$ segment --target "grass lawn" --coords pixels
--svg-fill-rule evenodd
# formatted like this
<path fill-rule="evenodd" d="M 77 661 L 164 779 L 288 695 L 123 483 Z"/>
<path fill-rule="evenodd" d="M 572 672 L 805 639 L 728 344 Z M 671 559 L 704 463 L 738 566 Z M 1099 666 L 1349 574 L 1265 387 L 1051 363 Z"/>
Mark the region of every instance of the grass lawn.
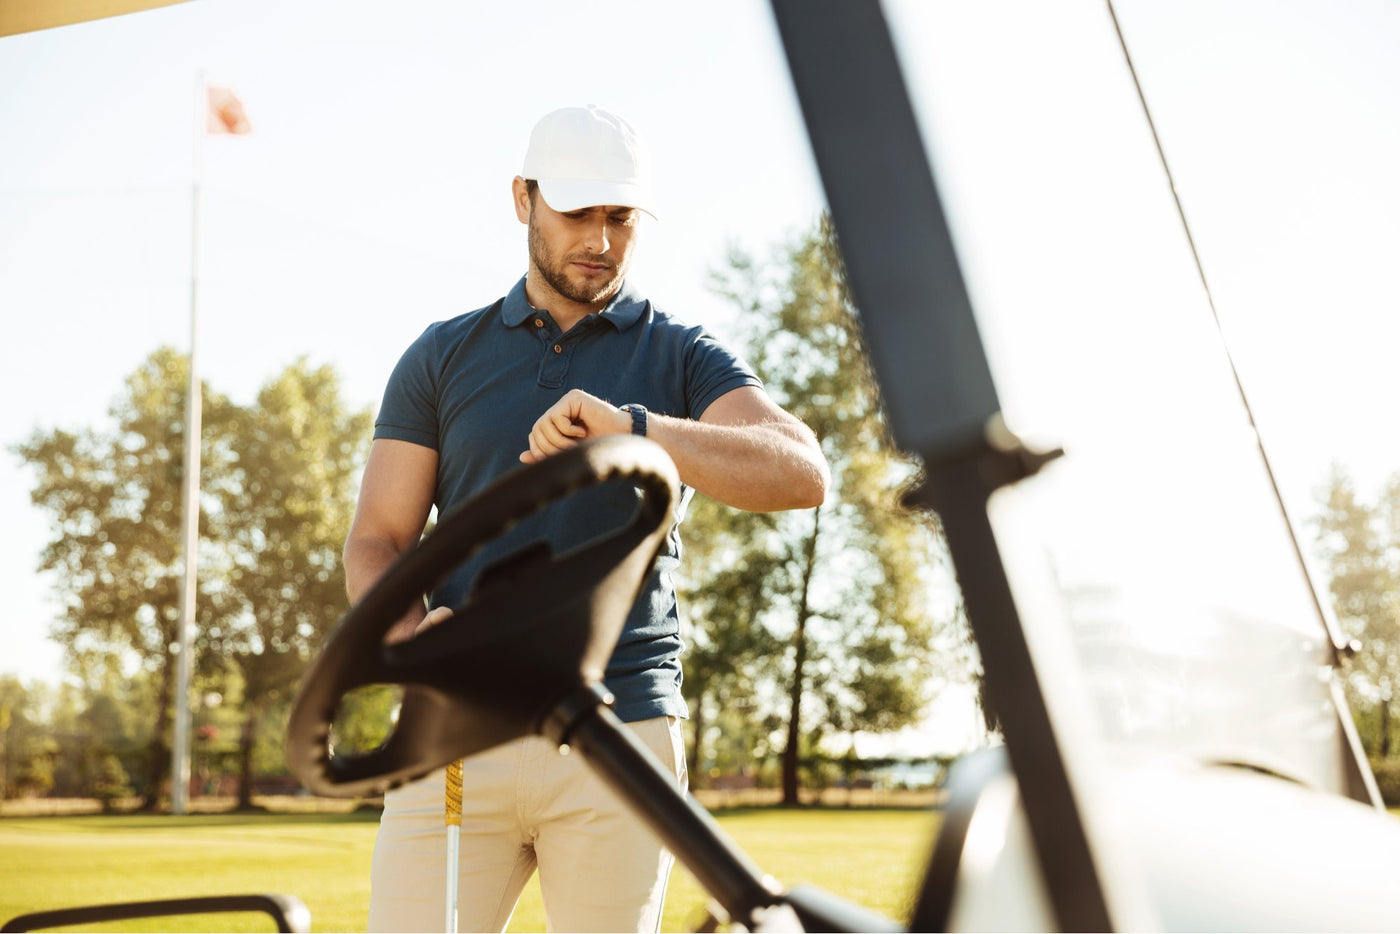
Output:
<path fill-rule="evenodd" d="M 159 816 L 131 815 L 0 819 L 0 921 L 31 911 L 96 903 L 212 894 L 283 893 L 299 896 L 311 911 L 314 931 L 363 931 L 368 900 L 369 864 L 378 814 L 362 812 L 349 814 L 287 814 Z M 939 818 L 935 811 L 894 809 L 802 809 L 753 808 L 716 813 L 722 827 L 761 868 L 786 884 L 810 883 L 901 920 L 907 918 Z M 263 917 L 243 915 L 153 919 L 102 926 L 111 931 L 209 931 L 272 930 Z M 707 898 L 687 872 L 678 866 L 672 877 L 662 930 L 692 931 L 702 919 Z M 509 931 L 543 931 L 545 922 L 536 884 L 532 881 L 521 898 Z"/>

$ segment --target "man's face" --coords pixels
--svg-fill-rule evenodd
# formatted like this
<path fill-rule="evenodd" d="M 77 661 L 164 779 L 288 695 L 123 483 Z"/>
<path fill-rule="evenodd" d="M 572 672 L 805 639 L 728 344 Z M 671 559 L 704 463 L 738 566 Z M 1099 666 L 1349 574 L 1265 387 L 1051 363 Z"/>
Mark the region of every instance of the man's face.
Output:
<path fill-rule="evenodd" d="M 636 209 L 622 206 L 596 206 L 570 212 L 555 212 L 537 191 L 530 200 L 528 223 L 528 241 L 531 264 L 546 285 L 566 300 L 600 309 L 617 293 L 630 263 L 639 214 Z"/>

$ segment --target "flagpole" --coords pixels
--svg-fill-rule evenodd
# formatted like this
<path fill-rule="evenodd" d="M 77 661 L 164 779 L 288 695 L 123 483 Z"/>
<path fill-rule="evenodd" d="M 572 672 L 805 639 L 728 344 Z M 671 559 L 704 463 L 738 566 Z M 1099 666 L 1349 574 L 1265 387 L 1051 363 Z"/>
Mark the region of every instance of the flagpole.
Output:
<path fill-rule="evenodd" d="M 180 605 L 171 778 L 171 811 L 179 816 L 186 813 L 190 774 L 190 732 L 189 691 L 191 675 L 191 636 L 196 616 L 198 552 L 200 445 L 202 426 L 201 385 L 197 365 L 197 329 L 198 289 L 200 265 L 203 151 L 208 108 L 204 73 L 198 72 L 194 131 L 192 202 L 192 236 L 190 292 L 190 330 L 184 447 L 183 535 L 183 582 Z"/>

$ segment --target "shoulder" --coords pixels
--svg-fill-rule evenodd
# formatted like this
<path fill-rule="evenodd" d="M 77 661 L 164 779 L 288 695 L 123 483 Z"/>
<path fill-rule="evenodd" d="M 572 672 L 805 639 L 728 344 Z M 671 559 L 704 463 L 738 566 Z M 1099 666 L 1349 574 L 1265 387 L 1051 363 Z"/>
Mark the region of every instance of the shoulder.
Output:
<path fill-rule="evenodd" d="M 407 353 L 432 358 L 440 358 L 450 355 L 456 347 L 466 340 L 484 324 L 500 319 L 500 300 L 490 304 L 450 318 L 434 322 L 426 327 L 409 348 Z"/>
<path fill-rule="evenodd" d="M 708 328 L 662 308 L 655 302 L 624 285 L 625 292 L 620 296 L 618 320 L 625 321 L 622 331 L 638 330 L 653 352 L 668 354 L 683 361 L 685 367 L 718 365 L 727 366 L 737 362 L 746 369 L 741 356 Z"/>
<path fill-rule="evenodd" d="M 640 322 L 651 334 L 681 346 L 688 346 L 703 341 L 716 339 L 705 327 L 661 308 L 649 300 L 645 304 Z"/>
<path fill-rule="evenodd" d="M 431 334 L 438 338 L 448 338 L 468 332 L 483 323 L 500 320 L 502 300 L 498 299 L 492 303 L 445 320 L 434 322 L 425 330 L 425 334 Z"/>
<path fill-rule="evenodd" d="M 640 333 L 652 338 L 659 336 L 674 339 L 684 339 L 689 335 L 703 335 L 703 329 L 662 308 L 628 280 L 624 280 L 619 292 L 600 316 L 609 321 L 619 333 Z"/>
<path fill-rule="evenodd" d="M 662 348 L 683 360 L 685 369 L 704 368 L 740 369 L 750 373 L 752 371 L 737 348 L 719 337 L 710 329 L 658 307 L 655 303 L 647 300 L 640 320 L 653 348 Z"/>

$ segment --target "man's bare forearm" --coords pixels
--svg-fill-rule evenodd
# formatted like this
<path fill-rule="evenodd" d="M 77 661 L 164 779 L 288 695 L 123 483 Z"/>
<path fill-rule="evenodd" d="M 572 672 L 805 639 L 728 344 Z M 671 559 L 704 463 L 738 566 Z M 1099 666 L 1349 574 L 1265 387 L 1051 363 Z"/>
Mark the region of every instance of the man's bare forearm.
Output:
<path fill-rule="evenodd" d="M 719 397 L 697 421 L 648 413 L 646 435 L 669 453 L 684 483 L 725 504 L 750 511 L 774 511 L 818 506 L 824 501 L 830 471 L 814 433 L 800 421 L 775 405 L 755 387 L 742 387 Z M 579 389 L 570 390 L 535 422 L 528 439 L 528 448 L 519 458 L 531 464 L 589 438 L 631 432 L 632 415 Z"/>
<path fill-rule="evenodd" d="M 402 553 L 391 539 L 366 536 L 357 536 L 353 534 L 347 540 L 343 554 L 347 591 L 351 604 L 357 604 L 370 589 L 379 581 Z M 420 600 L 412 604 L 404 615 L 386 634 L 386 642 L 398 642 L 410 638 L 426 614 L 426 608 Z"/>
<path fill-rule="evenodd" d="M 648 419 L 647 437 L 661 445 L 675 462 L 681 481 L 710 497 L 731 506 L 751 511 L 771 511 L 816 507 L 824 501 L 830 471 L 816 439 L 809 429 L 798 421 L 775 421 L 741 425 L 716 424 L 651 414 Z"/>

